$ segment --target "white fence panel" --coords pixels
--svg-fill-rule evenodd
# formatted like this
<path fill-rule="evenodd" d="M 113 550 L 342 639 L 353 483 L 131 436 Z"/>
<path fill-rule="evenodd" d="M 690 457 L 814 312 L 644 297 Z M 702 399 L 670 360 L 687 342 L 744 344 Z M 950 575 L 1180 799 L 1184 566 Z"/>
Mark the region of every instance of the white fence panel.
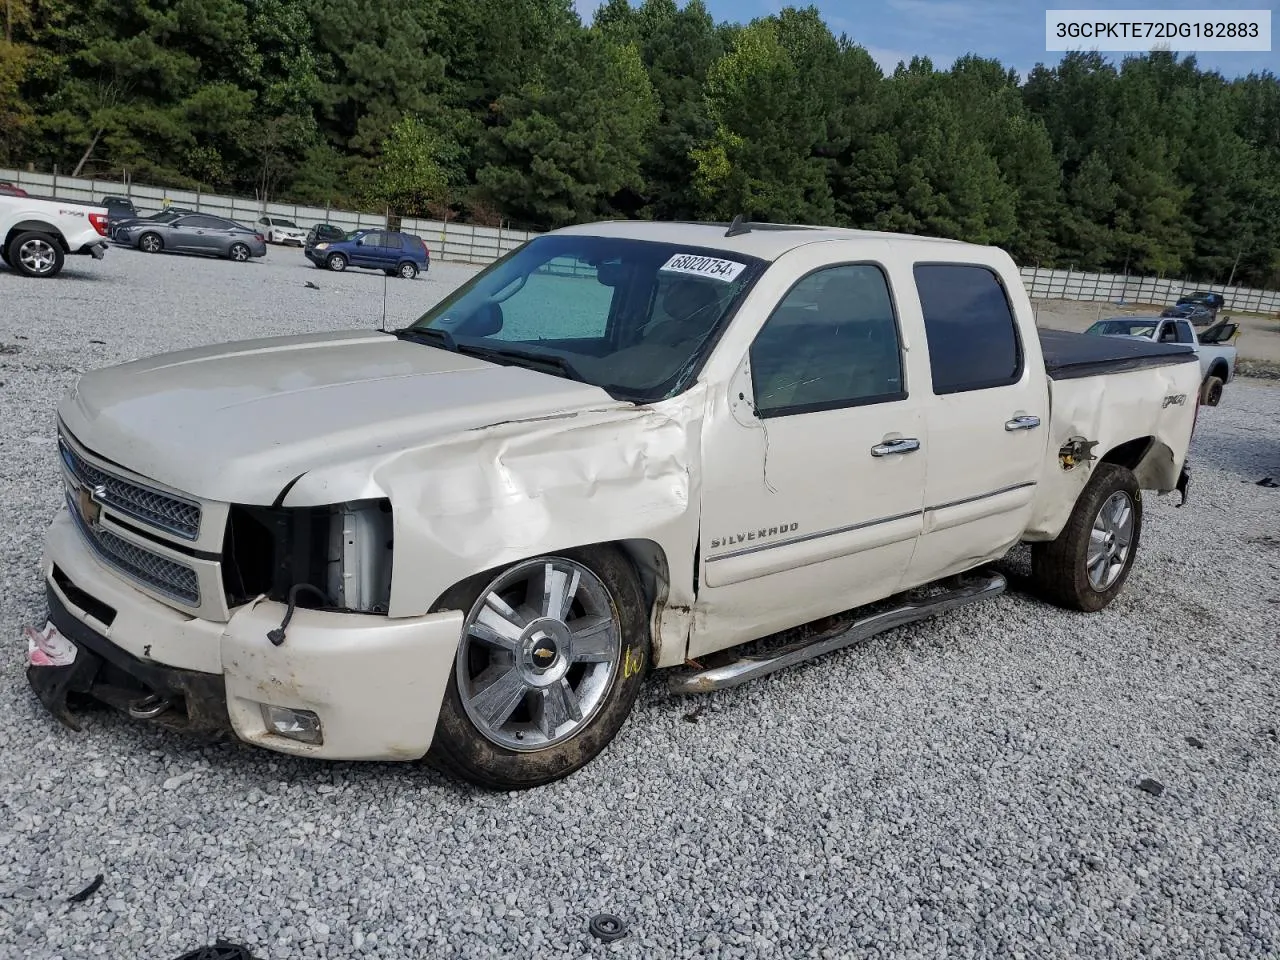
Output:
<path fill-rule="evenodd" d="M 160 210 L 166 203 L 222 216 L 250 225 L 266 214 L 287 218 L 306 228 L 326 221 L 348 230 L 386 227 L 385 215 L 275 202 L 264 203 L 257 199 L 102 180 L 78 178 L 0 168 L 0 180 L 11 181 L 33 195 L 85 202 L 100 202 L 104 196 L 128 195 L 144 215 Z M 1161 304 L 1171 303 L 1185 293 L 1200 289 L 1222 293 L 1229 309 L 1248 312 L 1280 313 L 1280 292 L 1146 277 L 1112 275 L 1024 266 L 1020 273 L 1031 298 Z M 481 264 L 492 262 L 537 235 L 533 232 L 404 217 L 400 228 L 423 238 L 436 259 Z"/>

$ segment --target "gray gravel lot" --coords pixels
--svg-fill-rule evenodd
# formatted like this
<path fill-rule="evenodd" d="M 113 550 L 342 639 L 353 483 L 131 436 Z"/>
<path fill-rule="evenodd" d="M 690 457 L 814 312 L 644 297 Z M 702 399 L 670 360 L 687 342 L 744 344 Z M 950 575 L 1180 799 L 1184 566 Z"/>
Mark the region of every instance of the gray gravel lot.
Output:
<path fill-rule="evenodd" d="M 1098 616 L 1063 614 L 1018 592 L 746 687 L 695 700 L 671 698 L 654 678 L 613 748 L 570 781 L 518 795 L 483 795 L 414 766 L 307 763 L 230 744 L 206 747 L 104 712 L 89 714 L 84 734 L 67 733 L 42 711 L 25 683 L 21 626 L 44 621 L 38 562 L 44 528 L 61 500 L 54 463 L 52 407 L 79 371 L 159 351 L 241 337 L 376 325 L 384 286 L 380 273 L 315 271 L 297 251 L 273 248 L 265 261 L 245 266 L 113 249 L 102 264 L 75 257 L 61 279 L 31 282 L 0 269 L 0 526 L 3 531 L 0 684 L 0 956 L 169 958 L 220 936 L 249 943 L 261 957 L 1254 957 L 1280 954 L 1280 716 L 1280 491 L 1256 485 L 1264 475 L 1280 479 L 1280 384 L 1242 381 L 1228 387 L 1223 407 L 1201 411 L 1191 503 L 1151 498 L 1139 561 L 1121 600 Z M 387 282 L 389 325 L 407 322 L 472 272 L 438 264 L 426 278 Z M 609 947 L 587 937 L 587 918 L 603 909 L 623 916 L 632 933 Z M 65 902 L 99 872 L 106 882 L 85 904 Z M 1159 797 L 1135 788 L 1146 777 L 1166 786 Z M 1016 576 L 1027 560 L 1016 554 L 1005 566 Z"/>

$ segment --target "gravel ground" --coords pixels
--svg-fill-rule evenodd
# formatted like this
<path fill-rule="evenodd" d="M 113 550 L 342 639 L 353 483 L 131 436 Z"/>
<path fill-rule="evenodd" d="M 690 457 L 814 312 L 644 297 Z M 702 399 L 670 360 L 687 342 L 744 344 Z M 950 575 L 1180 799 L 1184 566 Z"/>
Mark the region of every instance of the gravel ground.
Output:
<path fill-rule="evenodd" d="M 0 660 L 0 956 L 169 958 L 221 936 L 249 944 L 261 958 L 340 957 L 1275 957 L 1280 950 L 1280 758 L 1276 710 L 1280 692 L 1280 491 L 1256 485 L 1264 475 L 1280 479 L 1280 385 L 1242 381 L 1228 387 L 1224 407 L 1201 412 L 1191 503 L 1151 499 L 1139 561 L 1122 599 L 1098 616 L 1059 613 L 1018 592 L 733 691 L 702 698 L 673 699 L 654 678 L 613 748 L 571 780 L 519 795 L 481 794 L 414 766 L 306 763 L 230 744 L 206 747 L 101 711 L 89 714 L 84 734 L 67 733 L 40 709 L 23 678 L 22 624 L 43 622 L 38 560 L 44 528 L 58 504 L 51 408 L 78 371 L 156 351 L 244 336 L 373 325 L 380 314 L 381 275 L 313 271 L 296 251 L 276 250 L 250 266 L 113 250 L 102 264 L 77 260 L 58 281 L 26 281 L 0 269 L 0 528 L 5 531 L 0 629 L 10 653 Z M 388 282 L 388 323 L 404 323 L 470 272 L 442 264 L 424 279 Z M 601 910 L 622 915 L 632 932 L 608 947 L 586 935 L 587 918 Z M 65 900 L 101 872 L 104 885 L 82 905 Z M 1136 788 L 1147 777 L 1165 786 L 1159 797 Z M 1018 554 L 1005 565 L 1016 577 L 1026 566 Z"/>

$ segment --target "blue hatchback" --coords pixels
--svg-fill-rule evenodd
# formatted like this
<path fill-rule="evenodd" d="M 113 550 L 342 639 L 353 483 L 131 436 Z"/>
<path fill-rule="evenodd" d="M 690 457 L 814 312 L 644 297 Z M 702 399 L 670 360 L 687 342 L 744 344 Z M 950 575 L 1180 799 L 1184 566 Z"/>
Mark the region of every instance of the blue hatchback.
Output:
<path fill-rule="evenodd" d="M 304 249 L 305 255 L 318 267 L 339 271 L 345 270 L 348 266 L 381 270 L 389 276 L 399 276 L 405 279 L 412 279 L 429 268 L 430 256 L 427 246 L 419 237 L 409 234 L 386 231 L 357 231 L 347 235 L 345 239 L 317 243 Z"/>

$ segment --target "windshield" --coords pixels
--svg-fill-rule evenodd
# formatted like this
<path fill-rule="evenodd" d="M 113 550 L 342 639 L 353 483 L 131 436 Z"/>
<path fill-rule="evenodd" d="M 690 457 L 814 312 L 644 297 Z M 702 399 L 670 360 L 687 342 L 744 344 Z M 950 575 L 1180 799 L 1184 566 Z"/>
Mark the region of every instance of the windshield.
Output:
<path fill-rule="evenodd" d="M 1126 319 L 1109 319 L 1096 322 L 1086 330 L 1086 334 L 1110 336 L 1131 336 L 1152 337 L 1158 320 L 1149 318 L 1130 318 Z"/>
<path fill-rule="evenodd" d="M 297 228 L 296 224 L 290 220 L 276 218 L 272 218 L 270 221 L 271 225 L 276 226 L 290 228 Z"/>
<path fill-rule="evenodd" d="M 503 362 L 526 365 L 602 387 L 618 398 L 647 402 L 668 398 L 687 388 L 737 305 L 766 265 L 753 257 L 662 243 L 592 236 L 556 235 L 536 238 L 498 261 L 424 315 L 406 333 L 439 332 L 429 342 Z"/>

